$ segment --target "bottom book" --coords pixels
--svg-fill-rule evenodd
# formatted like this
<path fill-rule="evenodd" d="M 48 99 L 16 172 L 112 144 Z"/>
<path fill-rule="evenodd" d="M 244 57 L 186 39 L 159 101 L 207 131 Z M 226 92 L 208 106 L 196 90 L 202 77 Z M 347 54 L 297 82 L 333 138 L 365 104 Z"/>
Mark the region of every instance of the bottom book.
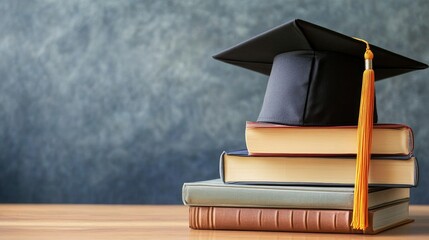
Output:
<path fill-rule="evenodd" d="M 189 207 L 189 226 L 194 229 L 219 230 L 238 230 L 261 231 L 278 231 L 301 232 L 347 233 L 352 233 L 375 234 L 380 232 L 412 221 L 409 217 L 409 201 L 389 205 L 369 211 L 369 226 L 365 231 L 355 230 L 351 228 L 352 211 L 346 210 L 328 210 L 306 209 L 286 209 L 252 208 L 220 207 Z"/>

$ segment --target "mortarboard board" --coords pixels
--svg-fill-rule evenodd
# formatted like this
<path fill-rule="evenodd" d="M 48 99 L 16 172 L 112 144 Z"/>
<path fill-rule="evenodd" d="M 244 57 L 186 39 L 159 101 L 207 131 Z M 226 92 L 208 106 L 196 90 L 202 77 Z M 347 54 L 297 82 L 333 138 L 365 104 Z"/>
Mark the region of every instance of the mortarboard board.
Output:
<path fill-rule="evenodd" d="M 416 70 L 428 68 L 426 64 L 422 63 L 369 44 L 364 40 L 349 37 L 333 31 L 302 20 L 294 20 L 250 39 L 220 53 L 213 57 L 218 60 L 252 70 L 269 76 L 265 97 L 258 121 L 295 125 L 358 125 L 357 134 L 357 152 L 354 199 L 352 226 L 356 229 L 366 229 L 368 225 L 368 210 L 367 205 L 369 162 L 371 154 L 372 136 L 372 128 L 373 122 L 377 122 L 377 113 L 375 105 L 375 96 L 374 81 L 383 79 Z M 361 56 L 365 45 L 364 62 Z M 376 62 L 372 63 L 375 54 Z"/>
<path fill-rule="evenodd" d="M 356 125 L 358 120 L 362 79 L 362 75 L 365 65 L 362 59 L 364 44 L 358 40 L 302 20 L 293 20 L 293 21 L 272 29 L 213 56 L 218 60 L 252 70 L 269 76 L 264 102 L 259 116 L 258 121 L 269 122 L 292 125 Z M 408 58 L 378 47 L 371 45 L 371 49 L 376 57 L 373 67 L 376 73 L 375 80 L 380 80 L 415 70 L 427 68 L 426 64 Z M 376 107 L 374 107 L 374 121 L 377 122 L 377 116 Z"/>

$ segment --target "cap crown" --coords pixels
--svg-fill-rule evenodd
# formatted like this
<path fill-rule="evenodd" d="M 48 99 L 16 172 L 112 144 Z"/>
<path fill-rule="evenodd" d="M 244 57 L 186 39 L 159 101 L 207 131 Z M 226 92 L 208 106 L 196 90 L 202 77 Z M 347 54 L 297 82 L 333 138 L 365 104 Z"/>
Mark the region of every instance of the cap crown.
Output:
<path fill-rule="evenodd" d="M 361 65 L 362 60 L 339 53 L 306 50 L 291 52 L 280 54 L 275 57 L 268 82 L 264 100 L 258 121 L 278 123 L 290 125 L 355 125 L 358 121 L 363 68 Z M 375 109 L 374 114 L 374 121 L 377 122 L 377 113 Z"/>

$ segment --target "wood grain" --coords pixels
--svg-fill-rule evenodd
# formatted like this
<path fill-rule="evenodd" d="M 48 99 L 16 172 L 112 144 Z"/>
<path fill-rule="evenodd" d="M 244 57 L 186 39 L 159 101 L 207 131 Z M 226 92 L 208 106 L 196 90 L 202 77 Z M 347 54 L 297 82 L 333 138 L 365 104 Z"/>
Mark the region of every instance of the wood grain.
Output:
<path fill-rule="evenodd" d="M 0 239 L 14 240 L 19 239 L 131 239 L 250 239 L 362 239 L 376 237 L 380 239 L 429 239 L 429 206 L 411 206 L 411 213 L 416 222 L 372 236 L 341 234 L 315 234 L 275 232 L 218 231 L 192 230 L 188 228 L 188 208 L 184 206 L 114 205 L 36 205 L 2 204 L 0 208 Z"/>

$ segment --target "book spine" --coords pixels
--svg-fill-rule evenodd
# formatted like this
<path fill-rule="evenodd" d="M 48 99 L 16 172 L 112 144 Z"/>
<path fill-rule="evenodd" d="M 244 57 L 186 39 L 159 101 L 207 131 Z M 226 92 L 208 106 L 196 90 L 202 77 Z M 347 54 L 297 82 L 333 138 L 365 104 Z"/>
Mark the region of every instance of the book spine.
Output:
<path fill-rule="evenodd" d="M 227 153 L 224 151 L 223 151 L 220 156 L 219 163 L 219 171 L 220 179 L 224 182 L 225 182 L 224 169 L 224 157 Z"/>
<path fill-rule="evenodd" d="M 293 209 L 272 209 L 250 208 L 235 208 L 213 207 L 190 207 L 189 212 L 189 226 L 194 229 L 219 230 L 243 230 L 266 231 L 313 232 L 346 233 L 359 233 L 351 229 L 350 225 L 351 219 L 351 211 L 331 210 L 315 210 Z"/>
<path fill-rule="evenodd" d="M 409 138 L 408 139 L 409 155 L 413 155 L 414 151 L 414 134 L 412 128 L 408 127 L 407 126 Z"/>

